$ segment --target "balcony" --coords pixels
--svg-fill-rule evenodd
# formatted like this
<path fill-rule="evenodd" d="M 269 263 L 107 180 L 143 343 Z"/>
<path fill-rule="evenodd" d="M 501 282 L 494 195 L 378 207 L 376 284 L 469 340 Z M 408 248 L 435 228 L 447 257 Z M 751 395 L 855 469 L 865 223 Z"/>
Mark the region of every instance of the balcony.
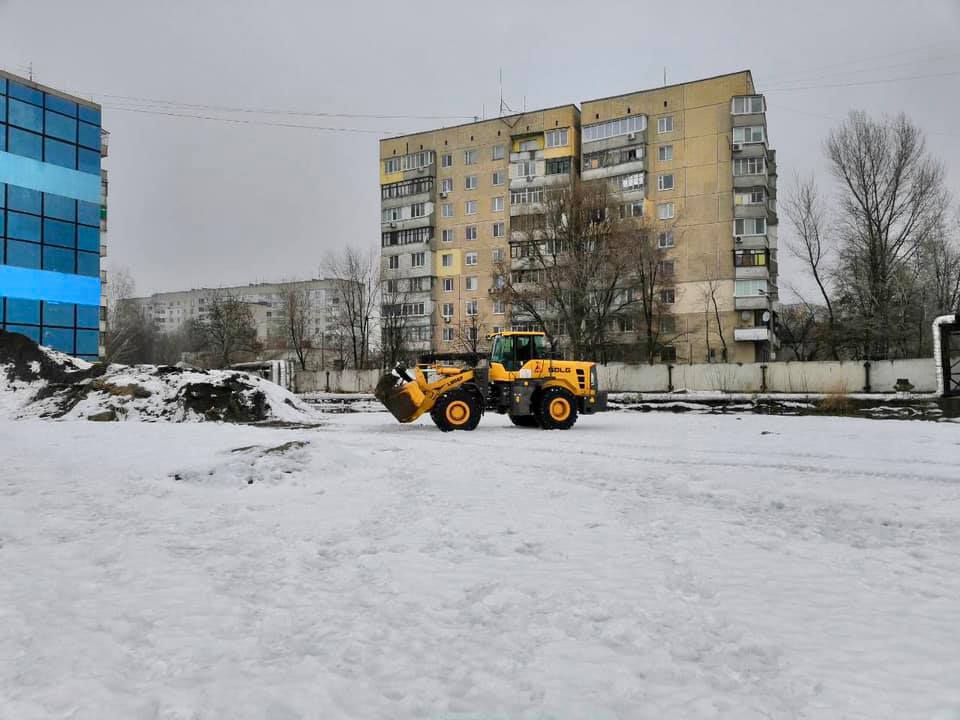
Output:
<path fill-rule="evenodd" d="M 761 326 L 760 327 L 738 328 L 734 328 L 734 340 L 738 342 L 767 342 L 771 341 L 772 334 L 769 327 Z"/>
<path fill-rule="evenodd" d="M 108 131 L 101 129 L 100 133 L 101 139 L 101 158 L 108 158 L 109 140 L 110 134 Z"/>
<path fill-rule="evenodd" d="M 100 247 L 100 255 L 101 259 L 107 257 L 107 245 L 105 244 L 101 244 Z"/>
<path fill-rule="evenodd" d="M 510 165 L 523 161 L 542 161 L 544 158 L 544 150 L 528 150 L 526 151 L 514 152 L 510 153 L 509 159 Z"/>
<path fill-rule="evenodd" d="M 432 203 L 435 198 L 433 190 L 428 191 L 406 196 L 382 199 L 381 202 L 381 208 L 382 210 L 405 206 L 417 203 Z"/>
<path fill-rule="evenodd" d="M 645 160 L 641 158 L 629 162 L 591 169 L 582 171 L 582 177 L 584 181 L 620 176 L 645 171 Z"/>
<path fill-rule="evenodd" d="M 739 280 L 758 279 L 769 280 L 770 276 L 770 268 L 764 264 L 757 266 L 739 266 L 735 267 L 735 279 Z"/>
<path fill-rule="evenodd" d="M 760 142 L 738 143 L 731 142 L 731 149 L 733 156 L 737 158 L 750 157 L 764 157 L 767 153 L 767 149 L 766 142 Z"/>
<path fill-rule="evenodd" d="M 770 298 L 765 295 L 753 295 L 749 296 L 739 296 L 734 298 L 734 307 L 736 311 L 747 310 L 765 310 L 770 309 Z"/>
<path fill-rule="evenodd" d="M 768 174 L 766 171 L 757 174 L 733 175 L 733 187 L 738 190 L 747 189 L 760 186 L 768 187 Z"/>

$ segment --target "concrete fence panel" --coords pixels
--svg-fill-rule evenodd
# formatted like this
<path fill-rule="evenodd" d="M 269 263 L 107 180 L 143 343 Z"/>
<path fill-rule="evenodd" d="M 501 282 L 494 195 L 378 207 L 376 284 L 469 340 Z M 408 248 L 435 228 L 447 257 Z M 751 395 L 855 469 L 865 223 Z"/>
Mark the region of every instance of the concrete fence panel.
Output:
<path fill-rule="evenodd" d="M 340 371 L 298 371 L 295 376 L 295 390 L 299 393 L 328 391 L 338 393 L 372 393 L 382 372 L 378 370 L 363 370 L 359 371 L 347 369 Z"/>
<path fill-rule="evenodd" d="M 895 390 L 895 386 L 899 379 L 906 379 L 913 387 L 912 392 L 936 392 L 937 388 L 936 369 L 936 362 L 932 359 L 926 359 L 920 358 L 889 361 L 878 361 L 871 363 L 871 389 L 875 392 L 890 392 Z"/>

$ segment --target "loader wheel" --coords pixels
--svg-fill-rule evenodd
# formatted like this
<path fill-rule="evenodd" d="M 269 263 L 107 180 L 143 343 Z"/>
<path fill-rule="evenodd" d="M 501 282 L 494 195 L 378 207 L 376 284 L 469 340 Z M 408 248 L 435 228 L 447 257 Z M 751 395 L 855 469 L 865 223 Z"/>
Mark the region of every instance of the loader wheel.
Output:
<path fill-rule="evenodd" d="M 475 394 L 461 389 L 458 389 L 445 394 L 439 399 L 431 413 L 431 417 L 439 429 L 445 432 L 455 430 L 474 430 L 478 425 L 482 412 L 480 402 Z"/>
<path fill-rule="evenodd" d="M 510 415 L 510 419 L 513 424 L 518 427 L 523 427 L 527 428 L 538 427 L 539 424 L 536 416 L 530 415 L 522 415 L 518 416 Z"/>
<path fill-rule="evenodd" d="M 552 387 L 546 389 L 541 395 L 538 405 L 540 410 L 538 414 L 541 426 L 545 429 L 569 429 L 574 425 L 577 419 L 577 407 L 575 398 L 569 391 L 558 387 Z"/>

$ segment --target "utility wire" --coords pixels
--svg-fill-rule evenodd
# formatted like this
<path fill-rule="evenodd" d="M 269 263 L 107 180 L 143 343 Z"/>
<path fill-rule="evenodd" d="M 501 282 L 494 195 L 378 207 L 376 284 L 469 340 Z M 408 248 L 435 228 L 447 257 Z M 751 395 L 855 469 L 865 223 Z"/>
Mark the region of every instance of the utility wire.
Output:
<path fill-rule="evenodd" d="M 249 120 L 234 118 L 227 118 L 205 115 L 170 112 L 143 108 L 103 105 L 104 108 L 117 111 L 182 118 L 214 121 L 237 124 L 306 129 L 321 131 L 367 134 L 386 135 L 399 134 L 396 130 L 382 130 L 342 127 L 330 127 L 305 124 L 275 122 L 262 120 Z"/>
<path fill-rule="evenodd" d="M 940 62 L 952 60 L 953 58 L 960 57 L 960 53 L 955 52 L 940 57 L 895 64 L 866 68 L 862 69 L 841 71 L 805 77 L 801 79 L 773 83 L 773 90 L 782 87 L 809 82 L 814 80 L 834 78 L 838 76 L 847 75 L 854 75 L 878 72 L 888 70 Z"/>
<path fill-rule="evenodd" d="M 960 75 L 960 70 L 947 72 L 913 76 L 860 81 L 849 83 L 840 83 L 802 86 L 798 87 L 773 87 L 763 92 L 783 92 L 798 91 L 818 89 L 854 87 L 907 81 L 954 76 Z"/>

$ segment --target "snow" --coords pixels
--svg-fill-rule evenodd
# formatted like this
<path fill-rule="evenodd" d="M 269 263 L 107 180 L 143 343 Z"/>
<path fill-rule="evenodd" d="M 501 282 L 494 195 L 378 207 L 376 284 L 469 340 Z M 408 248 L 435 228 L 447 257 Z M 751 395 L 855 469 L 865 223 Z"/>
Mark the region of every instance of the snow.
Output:
<path fill-rule="evenodd" d="M 673 415 L 615 412 L 581 419 L 569 433 L 515 429 L 502 417 L 486 416 L 475 433 L 439 433 L 428 420 L 401 427 L 386 413 L 329 414 L 319 429 L 283 430 L 224 424 L 0 421 L 0 717 L 94 719 L 491 718 L 948 718 L 960 710 L 960 448 L 955 427 L 936 423 L 814 417 Z"/>

